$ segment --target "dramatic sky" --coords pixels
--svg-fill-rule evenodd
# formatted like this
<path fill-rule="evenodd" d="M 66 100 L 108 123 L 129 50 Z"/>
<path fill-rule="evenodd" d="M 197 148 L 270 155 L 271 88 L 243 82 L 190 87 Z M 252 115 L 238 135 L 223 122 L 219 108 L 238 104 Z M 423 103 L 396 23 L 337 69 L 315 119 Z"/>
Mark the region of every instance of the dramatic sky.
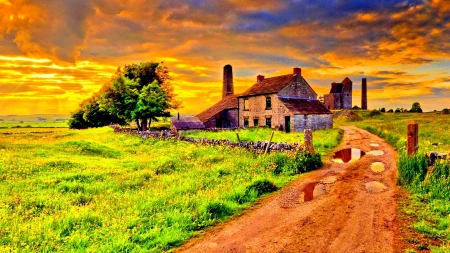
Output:
<path fill-rule="evenodd" d="M 315 0 L 150 0 L 0 0 L 0 114 L 67 113 L 74 111 L 80 102 L 89 97 L 111 78 L 118 66 L 145 61 L 163 62 L 170 69 L 173 78 L 171 82 L 184 106 L 179 111 L 183 114 L 196 114 L 221 99 L 222 71 L 224 65 L 232 64 L 236 94 L 242 92 L 255 83 L 258 73 L 268 77 L 291 73 L 293 67 L 301 67 L 303 76 L 319 95 L 328 94 L 331 82 L 339 82 L 348 76 L 353 82 L 353 104 L 360 106 L 361 78 L 366 77 L 368 81 L 368 109 L 385 107 L 390 110 L 399 107 L 410 109 L 413 102 L 419 101 L 425 111 L 450 107 L 450 0 Z"/>

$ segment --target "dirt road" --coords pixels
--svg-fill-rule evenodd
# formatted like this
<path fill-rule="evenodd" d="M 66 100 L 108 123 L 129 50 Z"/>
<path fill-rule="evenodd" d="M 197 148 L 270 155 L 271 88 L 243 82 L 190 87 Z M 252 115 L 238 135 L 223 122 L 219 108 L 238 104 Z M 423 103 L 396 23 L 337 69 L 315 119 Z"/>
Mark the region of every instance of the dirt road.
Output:
<path fill-rule="evenodd" d="M 332 157 L 327 157 L 323 167 L 296 181 L 279 192 L 264 199 L 258 207 L 227 223 L 206 233 L 203 239 L 195 238 L 184 245 L 179 251 L 186 252 L 395 252 L 394 240 L 395 228 L 394 223 L 396 212 L 396 192 L 395 179 L 397 171 L 396 164 L 396 153 L 393 148 L 376 136 L 356 127 L 342 127 L 345 131 L 342 144 L 335 151 L 347 148 L 359 148 L 367 153 L 358 160 L 347 163 L 337 163 L 332 161 Z M 378 172 L 373 171 L 371 165 L 376 162 L 383 164 L 385 169 Z"/>

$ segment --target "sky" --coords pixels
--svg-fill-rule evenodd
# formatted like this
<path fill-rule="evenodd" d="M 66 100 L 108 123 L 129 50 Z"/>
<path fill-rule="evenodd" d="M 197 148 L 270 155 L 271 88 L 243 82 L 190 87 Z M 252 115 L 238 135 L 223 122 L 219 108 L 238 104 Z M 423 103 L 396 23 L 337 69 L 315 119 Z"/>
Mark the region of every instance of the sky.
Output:
<path fill-rule="evenodd" d="M 412 103 L 419 102 L 425 111 L 440 110 L 450 107 L 450 0 L 361 0 L 357 1 L 343 0 L 216 0 L 82 0 L 0 0 L 0 115 L 13 114 L 66 114 L 75 111 L 81 102 L 88 98 L 113 76 L 118 67 L 128 64 L 148 61 L 161 62 L 171 70 L 171 83 L 183 107 L 178 110 L 182 115 L 199 113 L 221 99 L 223 66 L 230 63 L 233 67 L 235 93 L 241 93 L 255 83 L 257 74 L 269 77 L 291 73 L 294 67 L 302 67 L 302 75 L 320 97 L 328 93 L 332 82 L 340 82 L 347 76 L 353 81 L 353 105 L 361 105 L 361 78 L 368 78 L 368 109 L 411 108 Z"/>

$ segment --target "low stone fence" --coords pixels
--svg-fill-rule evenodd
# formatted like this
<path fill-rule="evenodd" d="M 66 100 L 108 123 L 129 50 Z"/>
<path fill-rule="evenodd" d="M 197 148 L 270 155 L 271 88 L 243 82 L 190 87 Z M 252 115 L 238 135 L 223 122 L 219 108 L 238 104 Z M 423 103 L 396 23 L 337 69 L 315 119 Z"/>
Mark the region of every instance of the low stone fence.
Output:
<path fill-rule="evenodd" d="M 227 146 L 233 148 L 241 148 L 258 153 L 263 153 L 266 151 L 269 141 L 254 141 L 256 142 L 248 141 L 234 142 L 230 140 L 222 139 L 221 140 L 217 139 L 195 138 L 178 135 L 173 134 L 170 130 L 156 131 L 142 131 L 132 130 L 118 126 L 113 125 L 111 126 L 115 132 L 120 133 L 134 134 L 138 135 L 142 138 L 147 139 L 147 138 L 164 139 L 168 140 L 168 139 L 184 141 L 193 143 L 201 145 L 218 146 Z M 288 143 L 282 142 L 278 143 L 270 142 L 267 152 L 273 151 L 274 152 L 281 152 L 290 153 L 302 150 L 305 150 L 304 145 L 297 143 Z"/>

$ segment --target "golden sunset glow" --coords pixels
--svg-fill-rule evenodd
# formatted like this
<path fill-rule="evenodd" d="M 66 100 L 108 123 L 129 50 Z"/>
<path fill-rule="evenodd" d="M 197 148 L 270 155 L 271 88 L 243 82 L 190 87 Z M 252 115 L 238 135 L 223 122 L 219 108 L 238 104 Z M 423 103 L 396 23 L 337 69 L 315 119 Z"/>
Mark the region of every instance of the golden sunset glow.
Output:
<path fill-rule="evenodd" d="M 186 1 L 168 0 L 162 1 L 120 0 L 102 1 L 16 1 L 0 0 L 0 114 L 69 113 L 75 110 L 81 101 L 88 98 L 110 79 L 119 66 L 146 61 L 164 62 L 171 72 L 173 86 L 183 104 L 181 114 L 196 114 L 220 100 L 222 89 L 222 67 L 227 64 L 233 65 L 235 93 L 242 92 L 255 83 L 258 74 L 268 77 L 292 72 L 292 67 L 300 67 L 305 78 L 320 96 L 329 92 L 331 82 L 339 82 L 348 76 L 353 82 L 353 104 L 360 106 L 361 78 L 368 79 L 368 109 L 394 109 L 400 107 L 409 109 L 414 101 L 420 102 L 425 111 L 450 108 L 450 2 L 442 0 L 374 1 L 287 1 L 234 1 L 192 0 Z"/>

